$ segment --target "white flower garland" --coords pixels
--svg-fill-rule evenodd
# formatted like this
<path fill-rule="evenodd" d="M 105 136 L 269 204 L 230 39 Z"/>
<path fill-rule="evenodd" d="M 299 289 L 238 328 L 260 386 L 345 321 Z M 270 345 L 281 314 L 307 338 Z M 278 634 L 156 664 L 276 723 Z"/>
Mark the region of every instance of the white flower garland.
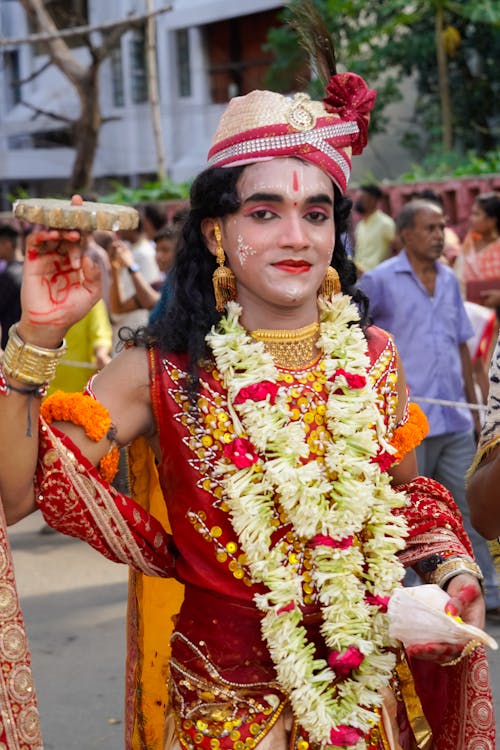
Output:
<path fill-rule="evenodd" d="M 318 346 L 323 352 L 329 392 L 326 408 L 326 422 L 330 435 L 323 468 L 316 462 L 303 463 L 310 452 L 301 422 L 291 422 L 285 389 L 278 389 L 276 399 L 234 401 L 241 389 L 263 381 L 277 383 L 278 370 L 262 342 L 254 341 L 239 323 L 240 306 L 230 302 L 226 315 L 207 338 L 228 393 L 229 408 L 237 435 L 246 435 L 256 452 L 253 465 L 238 469 L 225 458 L 218 463 L 232 520 L 254 580 L 266 586 L 267 593 L 254 598 L 264 614 L 262 629 L 281 684 L 290 701 L 299 723 L 319 746 L 335 745 L 335 730 L 354 728 L 360 738 L 338 744 L 365 747 L 362 737 L 380 720 L 374 709 L 381 704 L 380 690 L 388 684 L 396 659 L 386 648 L 392 644 L 388 634 L 388 618 L 376 597 L 388 598 L 400 583 L 404 573 L 396 555 L 404 546 L 406 523 L 391 512 L 406 503 L 405 496 L 392 490 L 389 477 L 373 459 L 381 449 L 393 453 L 385 438 L 385 425 L 376 404 L 376 393 L 365 377 L 363 387 L 350 389 L 343 374 L 335 375 L 340 368 L 350 374 L 366 376 L 369 363 L 366 340 L 358 323 L 360 315 L 348 296 L 338 295 L 329 301 L 320 300 L 321 318 Z M 319 544 L 312 544 L 312 581 L 319 596 L 323 620 L 321 631 L 328 649 L 341 653 L 353 646 L 360 650 L 364 660 L 342 680 L 325 660 L 317 659 L 302 622 L 302 579 L 288 562 L 286 553 L 272 543 L 272 521 L 276 501 L 283 508 L 298 539 L 311 540 L 321 535 Z M 325 538 L 333 541 L 333 546 L 320 542 Z"/>

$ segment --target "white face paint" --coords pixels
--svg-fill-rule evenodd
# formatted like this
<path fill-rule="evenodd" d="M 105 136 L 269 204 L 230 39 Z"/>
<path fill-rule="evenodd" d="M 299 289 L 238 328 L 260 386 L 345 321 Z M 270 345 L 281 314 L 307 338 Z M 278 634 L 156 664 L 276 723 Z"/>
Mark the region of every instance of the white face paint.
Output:
<path fill-rule="evenodd" d="M 281 174 L 276 182 L 270 183 L 263 182 L 263 190 L 268 189 L 270 192 L 275 191 L 279 192 L 287 199 L 296 205 L 305 198 L 306 193 L 305 191 L 307 183 L 307 171 L 308 164 L 303 162 L 298 159 L 293 159 L 293 167 L 291 180 L 289 175 Z"/>
<path fill-rule="evenodd" d="M 237 238 L 237 244 L 238 258 L 241 266 L 244 267 L 245 264 L 248 257 L 257 253 L 249 244 L 245 243 L 243 236 L 240 233 Z"/>
<path fill-rule="evenodd" d="M 335 229 L 333 210 L 334 196 L 331 179 L 318 167 L 295 159 L 281 158 L 248 165 L 242 173 L 237 186 L 240 205 L 237 211 L 227 216 L 222 223 L 222 239 L 229 267 L 234 271 L 237 283 L 237 301 L 243 309 L 242 322 L 248 328 L 274 327 L 278 328 L 299 327 L 317 319 L 317 293 L 331 259 Z"/>

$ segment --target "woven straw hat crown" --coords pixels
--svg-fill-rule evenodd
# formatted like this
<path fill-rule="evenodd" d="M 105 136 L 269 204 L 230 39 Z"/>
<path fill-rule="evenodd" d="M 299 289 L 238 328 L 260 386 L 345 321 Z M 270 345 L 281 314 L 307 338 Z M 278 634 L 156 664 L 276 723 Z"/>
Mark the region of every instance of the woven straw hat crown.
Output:
<path fill-rule="evenodd" d="M 369 89 L 363 79 L 351 72 L 332 76 L 326 90 L 326 95 L 322 102 L 311 100 L 307 94 L 301 93 L 289 97 L 270 91 L 253 91 L 246 95 L 232 99 L 221 118 L 208 155 L 208 167 L 219 167 L 241 165 L 278 157 L 295 156 L 315 164 L 327 172 L 342 191 L 345 192 L 351 169 L 351 154 L 360 153 L 366 144 L 369 115 L 375 99 L 375 92 Z"/>

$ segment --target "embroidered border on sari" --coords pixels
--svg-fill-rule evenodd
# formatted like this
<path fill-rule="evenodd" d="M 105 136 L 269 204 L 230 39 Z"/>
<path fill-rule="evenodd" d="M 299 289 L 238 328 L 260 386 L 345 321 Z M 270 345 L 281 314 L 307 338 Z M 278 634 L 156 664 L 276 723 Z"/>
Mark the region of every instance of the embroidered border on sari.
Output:
<path fill-rule="evenodd" d="M 101 479 L 96 469 L 67 437 L 54 428 L 49 428 L 42 420 L 40 436 L 40 447 L 36 494 L 37 502 L 47 522 L 61 532 L 84 540 L 109 559 L 130 565 L 134 568 L 152 576 L 168 576 L 173 570 L 160 565 L 161 558 L 173 562 L 169 544 L 169 536 L 160 525 L 131 500 L 118 492 Z M 141 527 L 142 548 L 132 532 L 133 527 Z"/>
<path fill-rule="evenodd" d="M 7 750 L 42 750 L 42 742 L 36 696 L 31 669 L 31 661 L 28 642 L 16 587 L 12 557 L 6 530 L 4 515 L 0 503 L 0 748 Z"/>

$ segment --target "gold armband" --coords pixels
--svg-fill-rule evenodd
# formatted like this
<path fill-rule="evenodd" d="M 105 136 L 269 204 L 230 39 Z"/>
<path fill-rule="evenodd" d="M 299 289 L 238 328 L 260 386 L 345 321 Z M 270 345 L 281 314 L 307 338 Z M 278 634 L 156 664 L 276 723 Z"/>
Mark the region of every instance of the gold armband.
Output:
<path fill-rule="evenodd" d="M 480 568 L 474 561 L 461 557 L 447 558 L 441 563 L 437 567 L 431 574 L 429 578 L 429 583 L 435 584 L 444 589 L 452 578 L 462 573 L 466 573 L 475 577 L 482 587 L 483 575 Z"/>
<path fill-rule="evenodd" d="M 48 349 L 24 342 L 17 333 L 17 328 L 14 324 L 9 330 L 9 336 L 3 357 L 3 370 L 5 374 L 29 385 L 37 386 L 47 384 L 54 378 L 58 362 L 65 353 L 67 348 L 64 340 L 57 349 Z"/>

